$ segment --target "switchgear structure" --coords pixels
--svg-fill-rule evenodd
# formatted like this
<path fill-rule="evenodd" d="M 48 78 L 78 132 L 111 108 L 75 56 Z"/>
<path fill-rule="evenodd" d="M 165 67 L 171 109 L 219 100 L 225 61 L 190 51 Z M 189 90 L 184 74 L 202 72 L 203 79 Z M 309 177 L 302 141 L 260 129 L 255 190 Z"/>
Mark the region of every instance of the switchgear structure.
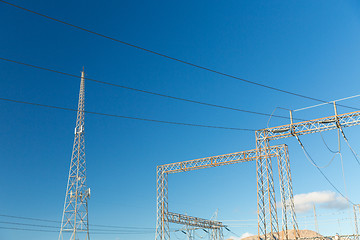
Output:
<path fill-rule="evenodd" d="M 269 142 L 272 140 L 281 139 L 295 136 L 300 143 L 299 136 L 309 134 L 321 132 L 330 130 L 339 129 L 345 139 L 346 138 L 342 128 L 360 125 L 360 111 L 358 111 L 342 114 L 338 114 L 336 104 L 337 103 L 333 102 L 334 110 L 335 115 L 327 117 L 294 123 L 293 120 L 292 111 L 290 111 L 290 124 L 258 130 L 255 132 L 257 149 L 261 153 L 257 159 L 257 173 L 258 195 L 258 228 L 259 236 L 263 235 L 265 238 L 278 239 L 278 230 L 276 227 L 278 224 L 276 216 L 275 196 L 273 182 L 273 177 L 271 165 L 271 161 L 267 153 L 269 148 L 271 148 Z M 283 216 L 288 217 L 289 214 L 284 214 L 284 210 L 286 212 L 294 213 L 293 201 L 283 203 Z M 290 214 L 290 219 L 283 219 L 283 221 L 291 221 L 295 230 L 297 229 L 296 216 Z M 292 199 L 292 187 L 288 190 L 282 190 L 284 193 L 282 198 Z M 297 230 L 295 234 L 296 239 L 300 236 Z M 286 170 L 291 168 L 285 166 Z"/>
<path fill-rule="evenodd" d="M 226 226 L 222 224 L 223 223 L 215 220 L 209 220 L 176 213 L 168 212 L 167 215 L 167 221 L 173 223 L 181 224 L 186 226 L 188 234 L 189 234 L 188 238 L 193 240 L 194 236 L 194 233 L 195 229 L 207 229 L 207 231 L 210 235 L 210 240 L 223 240 L 223 230 Z M 188 228 L 189 227 L 196 227 L 194 228 Z"/>
<path fill-rule="evenodd" d="M 63 240 L 65 234 L 69 235 L 68 239 L 73 240 L 84 239 L 89 240 L 90 238 L 89 234 L 88 213 L 88 200 L 90 197 L 90 190 L 86 184 L 86 161 L 85 157 L 84 120 L 85 80 L 84 72 L 82 70 L 79 96 L 77 116 L 74 141 L 72 153 L 69 173 L 66 193 L 59 239 Z"/>
<path fill-rule="evenodd" d="M 283 228 L 287 235 L 288 224 L 290 219 L 296 223 L 296 219 L 293 205 L 292 186 L 288 150 L 286 145 L 279 145 L 275 146 L 269 146 L 264 150 L 259 151 L 258 149 L 251 150 L 228 154 L 204 158 L 187 161 L 161 165 L 157 167 L 157 212 L 156 233 L 155 240 L 170 240 L 169 222 L 173 222 L 184 224 L 187 224 L 179 220 L 178 221 L 174 221 L 174 213 L 170 213 L 168 210 L 168 174 L 184 172 L 194 170 L 233 164 L 252 161 L 260 159 L 267 159 L 270 163 L 272 157 L 276 157 L 278 162 L 279 170 L 279 175 L 281 198 L 281 202 L 284 207 L 283 210 Z M 261 189 L 258 189 L 258 196 L 265 201 L 265 197 L 270 195 L 269 188 L 262 187 Z M 272 169 L 261 166 L 257 166 L 257 171 L 258 171 L 267 176 L 272 176 Z M 269 209 L 277 224 L 276 204 L 274 200 L 271 210 Z M 207 227 L 220 229 L 222 224 L 213 222 Z M 264 215 L 267 211 L 264 206 L 258 213 Z M 272 228 L 273 232 L 269 232 L 275 235 L 274 231 L 278 229 L 277 225 Z M 202 225 L 198 227 L 204 227 L 205 222 L 210 220 L 202 220 Z M 273 182 L 267 181 L 267 185 L 271 184 L 273 190 Z M 297 224 L 293 225 L 294 230 L 297 230 Z M 177 214 L 180 216 L 176 219 L 181 219 L 181 215 Z M 291 217 L 288 216 L 290 213 Z"/>

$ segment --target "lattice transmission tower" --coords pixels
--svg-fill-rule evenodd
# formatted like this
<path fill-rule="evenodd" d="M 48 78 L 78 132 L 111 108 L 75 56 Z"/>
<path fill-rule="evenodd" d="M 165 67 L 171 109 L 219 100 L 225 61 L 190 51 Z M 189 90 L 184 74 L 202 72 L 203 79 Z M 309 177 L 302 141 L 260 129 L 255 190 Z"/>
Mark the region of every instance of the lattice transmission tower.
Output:
<path fill-rule="evenodd" d="M 88 207 L 88 200 L 90 197 L 90 188 L 87 188 L 86 181 L 86 167 L 85 150 L 84 127 L 84 109 L 85 87 L 84 69 L 81 74 L 81 79 L 79 96 L 77 116 L 74 141 L 72 153 L 69 173 L 66 193 L 63 213 L 60 232 L 59 236 L 59 240 L 68 239 L 73 240 L 84 239 L 89 240 Z"/>

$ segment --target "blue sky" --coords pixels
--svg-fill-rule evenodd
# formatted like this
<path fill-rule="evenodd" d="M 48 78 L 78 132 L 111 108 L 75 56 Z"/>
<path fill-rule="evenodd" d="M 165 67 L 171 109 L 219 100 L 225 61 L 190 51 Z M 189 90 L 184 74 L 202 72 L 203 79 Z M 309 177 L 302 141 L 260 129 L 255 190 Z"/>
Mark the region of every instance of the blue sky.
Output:
<path fill-rule="evenodd" d="M 360 4 L 356 1 L 151 1 L 52 1 L 36 0 L 30 1 L 10 0 L 16 4 L 137 45 L 203 66 L 278 88 L 325 100 L 332 100 L 358 94 L 360 63 Z M 274 91 L 201 70 L 89 34 L 0 3 L 0 57 L 7 58 L 79 75 L 84 65 L 87 77 L 165 94 L 221 105 L 267 113 L 271 113 L 277 106 L 294 109 L 312 105 L 318 102 Z M 160 164 L 240 151 L 255 148 L 254 133 L 238 131 L 179 126 L 97 116 L 86 114 L 86 150 L 88 169 L 88 185 L 93 190 L 89 206 L 90 223 L 108 225 L 154 228 L 156 217 L 155 167 Z M 0 214 L 56 220 L 61 218 L 76 117 L 75 113 L 5 102 L 0 102 L 0 156 Z M 247 227 L 227 221 L 231 230 L 240 236 L 245 232 L 256 233 L 256 185 L 255 162 L 178 174 L 169 177 L 169 210 L 209 219 L 215 210 L 219 208 L 219 220 L 250 220 Z M 220 126 L 258 129 L 266 127 L 269 118 L 260 116 L 203 106 L 135 92 L 86 81 L 86 109 L 91 111 L 162 120 Z M 0 61 L 0 97 L 72 108 L 76 108 L 80 80 L 61 75 Z M 272 144 L 288 143 L 292 167 L 294 194 L 325 191 L 334 191 L 305 157 L 295 139 L 286 139 Z M 319 203 L 319 229 L 324 235 L 336 232 L 351 233 L 353 229 L 343 220 L 339 227 L 337 219 L 349 218 L 349 209 L 325 209 Z M 360 202 L 357 186 L 359 166 L 342 140 L 347 192 L 351 201 Z M 303 142 L 319 165 L 325 165 L 332 156 L 323 144 L 320 135 L 302 137 Z M 0 229 L 0 238 L 10 240 L 26 237 L 39 240 L 57 238 L 57 233 L 31 232 Z M 341 191 L 345 193 L 339 157 L 324 171 Z M 334 114 L 331 105 L 297 113 L 295 117 L 310 119 Z M 142 235 L 93 235 L 91 239 L 153 239 L 154 233 Z M 355 150 L 360 151 L 358 144 L 359 127 L 344 130 Z M 337 132 L 328 132 L 323 134 L 330 147 L 337 148 Z M 1 222 L 7 221 L 58 226 L 53 224 L 0 217 Z M 286 120 L 271 118 L 270 126 L 287 123 Z M 359 107 L 358 99 L 341 102 L 352 107 Z M 314 229 L 312 225 L 303 223 L 300 227 Z M 288 115 L 287 111 L 277 110 L 277 114 Z M 339 112 L 344 113 L 351 110 L 339 107 Z M 311 217 L 312 211 L 298 215 Z M 327 225 L 321 221 L 336 219 Z M 15 227 L 2 222 L 1 227 Z M 277 199 L 280 201 L 276 179 Z"/>

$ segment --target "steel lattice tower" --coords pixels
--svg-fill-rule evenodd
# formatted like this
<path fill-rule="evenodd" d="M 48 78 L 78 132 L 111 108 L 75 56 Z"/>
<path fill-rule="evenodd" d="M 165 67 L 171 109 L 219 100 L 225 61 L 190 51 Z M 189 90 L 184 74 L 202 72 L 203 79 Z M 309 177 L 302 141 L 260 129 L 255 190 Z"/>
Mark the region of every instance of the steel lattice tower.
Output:
<path fill-rule="evenodd" d="M 88 209 L 88 200 L 90 197 L 90 190 L 86 184 L 86 167 L 85 150 L 84 127 L 84 109 L 85 87 L 84 71 L 82 70 L 79 96 L 77 116 L 74 141 L 71 160 L 68 180 L 61 226 L 59 237 L 59 240 L 64 239 L 64 235 L 66 234 L 70 235 L 70 240 L 78 240 L 80 236 L 84 239 L 89 240 Z"/>

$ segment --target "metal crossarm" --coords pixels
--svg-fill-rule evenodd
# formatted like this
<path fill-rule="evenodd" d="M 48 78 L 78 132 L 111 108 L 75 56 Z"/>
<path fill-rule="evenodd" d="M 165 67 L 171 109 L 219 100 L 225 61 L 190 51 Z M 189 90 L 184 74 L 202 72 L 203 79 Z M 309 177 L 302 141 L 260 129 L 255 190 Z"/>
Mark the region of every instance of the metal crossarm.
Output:
<path fill-rule="evenodd" d="M 208 229 L 216 229 L 221 228 L 226 226 L 222 224 L 222 222 L 211 220 L 204 219 L 176 213 L 168 212 L 167 217 L 169 222 L 185 225 Z"/>
<path fill-rule="evenodd" d="M 169 164 L 161 165 L 162 168 L 165 173 L 175 173 L 188 171 L 206 168 L 232 164 L 243 162 L 253 161 L 256 160 L 257 155 L 257 151 L 255 148 L 254 150 L 250 150 L 239 152 L 203 158 L 193 160 L 174 163 Z M 276 145 L 278 146 L 273 146 L 269 148 L 268 156 L 272 157 L 276 156 L 279 148 L 282 148 L 282 145 Z"/>
<path fill-rule="evenodd" d="M 269 128 L 258 130 L 256 132 L 257 140 L 264 139 L 273 140 L 291 137 L 295 135 L 302 135 L 331 130 L 339 128 L 349 127 L 353 126 L 360 125 L 360 111 L 357 111 L 349 113 L 341 114 L 317 119 L 306 121 L 290 124 Z"/>

